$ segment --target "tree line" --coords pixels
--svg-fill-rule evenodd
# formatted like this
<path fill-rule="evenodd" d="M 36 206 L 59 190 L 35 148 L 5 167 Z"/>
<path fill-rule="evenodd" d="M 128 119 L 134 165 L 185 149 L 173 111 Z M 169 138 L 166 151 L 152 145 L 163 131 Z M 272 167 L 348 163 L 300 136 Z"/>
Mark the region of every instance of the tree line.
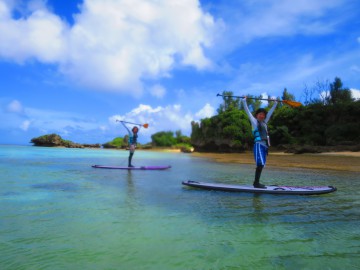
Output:
<path fill-rule="evenodd" d="M 347 145 L 351 150 L 360 151 L 360 122 L 357 118 L 360 114 L 360 101 L 353 98 L 350 89 L 344 87 L 340 78 L 336 77 L 332 84 L 328 81 L 318 82 L 312 87 L 305 86 L 303 95 L 305 100 L 303 105 L 299 107 L 291 107 L 283 103 L 279 103 L 268 125 L 271 141 L 271 145 L 279 148 L 284 147 L 288 148 L 302 146 L 307 146 L 312 151 L 318 147 L 323 147 Z M 155 147 L 165 147 L 178 148 L 185 152 L 190 152 L 194 146 L 195 151 L 220 152 L 240 152 L 251 149 L 253 144 L 253 137 L 250 122 L 239 98 L 229 97 L 234 93 L 223 91 L 223 101 L 217 110 L 217 114 L 212 117 L 203 119 L 198 122 L 191 122 L 192 131 L 190 138 L 182 134 L 180 130 L 174 131 L 161 131 L 152 135 L 150 143 L 137 145 L 141 149 L 149 149 Z M 49 134 L 31 140 L 35 145 L 44 146 L 85 147 L 126 149 L 128 145 L 128 135 L 117 137 L 110 141 L 103 144 L 86 145 L 74 143 L 63 139 L 57 134 Z M 248 94 L 247 104 L 250 110 L 255 111 L 265 104 L 261 103 L 262 95 L 256 96 Z M 294 96 L 285 88 L 279 100 L 295 100 Z M 264 108 L 269 109 L 274 104 L 270 100 Z"/>
<path fill-rule="evenodd" d="M 324 146 L 351 145 L 358 151 L 360 140 L 360 122 L 358 118 L 360 114 L 360 101 L 353 98 L 350 89 L 344 87 L 340 78 L 336 77 L 334 82 L 318 82 L 312 89 L 306 86 L 304 92 L 305 104 L 296 108 L 279 103 L 269 123 L 269 131 L 272 146 Z M 223 102 L 219 107 L 215 116 L 203 119 L 199 122 L 192 122 L 191 142 L 197 151 L 226 152 L 239 152 L 251 149 L 253 142 L 253 138 L 250 123 L 239 98 L 227 97 L 234 93 L 223 91 Z M 250 110 L 254 111 L 263 105 L 260 100 L 246 99 Z M 285 88 L 279 100 L 295 100 L 294 96 Z M 249 97 L 262 99 L 262 96 L 246 95 Z M 270 102 L 266 106 L 268 110 L 273 104 Z"/>
<path fill-rule="evenodd" d="M 100 147 L 111 149 L 128 149 L 128 140 L 129 136 L 127 134 L 123 137 L 117 137 L 110 141 L 103 144 L 84 144 L 72 142 L 72 141 L 63 139 L 60 135 L 54 133 L 52 134 L 48 134 L 37 137 L 31 139 L 31 143 L 35 146 L 56 147 L 77 148 L 102 148 Z M 163 147 L 180 149 L 183 152 L 192 152 L 192 147 L 190 143 L 190 138 L 182 134 L 180 130 L 177 130 L 175 133 L 171 131 L 163 131 L 155 133 L 151 136 L 152 142 L 145 144 L 138 144 L 138 148 L 143 149 L 150 149 L 154 147 L 163 148 Z"/>
<path fill-rule="evenodd" d="M 151 142 L 146 144 L 142 144 L 138 143 L 138 149 L 150 149 L 154 147 L 157 148 L 173 148 L 180 149 L 184 152 L 191 152 L 192 148 L 190 138 L 182 134 L 181 129 L 174 132 L 170 131 L 161 131 L 151 135 Z M 126 149 L 128 146 L 128 140 L 129 136 L 125 135 L 124 137 L 117 137 L 113 139 L 113 140 L 102 145 L 105 148 L 109 148 Z"/>

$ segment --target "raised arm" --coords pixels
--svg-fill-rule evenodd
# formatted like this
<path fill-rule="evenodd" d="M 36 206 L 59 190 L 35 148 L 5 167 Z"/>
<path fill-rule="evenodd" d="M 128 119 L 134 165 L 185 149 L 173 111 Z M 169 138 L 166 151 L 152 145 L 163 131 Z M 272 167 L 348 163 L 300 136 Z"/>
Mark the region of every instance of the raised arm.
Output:
<path fill-rule="evenodd" d="M 128 132 L 129 135 L 131 135 L 131 131 L 129 129 L 123 121 L 120 121 L 123 126 L 125 127 Z"/>
<path fill-rule="evenodd" d="M 255 117 L 253 116 L 248 107 L 246 100 L 246 98 L 243 98 L 242 100 L 243 106 L 247 115 L 248 115 L 248 117 L 253 127 L 256 127 L 257 125 L 257 121 Z"/>
<path fill-rule="evenodd" d="M 278 103 L 275 99 L 275 101 L 274 104 L 267 114 L 267 115 L 264 121 L 265 121 L 266 124 L 270 119 Z"/>

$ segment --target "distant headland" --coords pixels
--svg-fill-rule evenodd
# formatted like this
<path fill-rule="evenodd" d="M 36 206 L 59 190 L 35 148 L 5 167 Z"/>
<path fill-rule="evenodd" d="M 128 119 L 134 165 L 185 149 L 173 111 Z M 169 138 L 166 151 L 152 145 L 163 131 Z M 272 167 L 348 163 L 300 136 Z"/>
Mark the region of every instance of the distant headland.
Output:
<path fill-rule="evenodd" d="M 128 149 L 127 135 L 123 138 L 118 137 L 109 142 L 102 144 L 98 143 L 94 144 L 84 144 L 72 142 L 73 141 L 63 139 L 60 135 L 54 133 L 45 135 L 30 139 L 32 144 L 33 142 L 33 146 L 48 147 L 54 147 L 77 148 L 93 148 L 116 149 Z M 185 140 L 183 135 L 179 137 L 181 138 L 176 141 L 172 144 L 161 145 L 161 143 L 152 143 L 142 144 L 138 143 L 137 146 L 138 149 L 148 150 L 152 149 L 159 150 L 173 150 L 180 151 L 186 153 L 190 153 L 194 151 L 193 147 L 189 143 L 179 142 L 180 139 Z M 171 131 L 168 135 L 170 136 Z"/>
<path fill-rule="evenodd" d="M 57 147 L 76 148 L 101 148 L 101 144 L 82 144 L 73 142 L 69 140 L 64 140 L 60 135 L 56 134 L 49 134 L 41 136 L 31 139 L 31 143 L 33 143 L 35 147 L 36 146 L 51 147 Z"/>

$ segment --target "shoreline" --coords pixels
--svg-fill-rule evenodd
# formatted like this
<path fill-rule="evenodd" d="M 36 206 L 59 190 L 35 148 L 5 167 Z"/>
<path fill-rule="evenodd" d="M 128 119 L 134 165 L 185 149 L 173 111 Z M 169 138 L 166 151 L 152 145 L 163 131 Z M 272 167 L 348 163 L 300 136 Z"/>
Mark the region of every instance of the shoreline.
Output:
<path fill-rule="evenodd" d="M 355 172 L 360 172 L 360 152 L 343 151 L 335 152 L 309 153 L 299 154 L 287 153 L 279 151 L 270 152 L 267 161 L 266 167 L 297 168 L 327 170 Z M 205 158 L 221 163 L 247 164 L 251 165 L 251 164 L 255 165 L 254 162 L 253 153 L 249 151 L 242 153 L 210 153 L 202 152 L 182 153 L 180 149 L 168 148 L 152 148 L 150 149 L 136 149 L 139 151 L 170 152 L 191 155 L 194 157 Z M 125 149 L 115 149 L 93 148 L 84 148 L 82 149 L 105 150 L 117 150 L 128 151 Z M 59 149 L 64 147 L 55 147 Z"/>
<path fill-rule="evenodd" d="M 298 168 L 342 171 L 355 172 L 360 172 L 360 152 L 330 152 L 314 154 L 294 154 L 279 152 L 270 152 L 268 157 L 266 167 Z M 221 154 L 217 153 L 202 153 L 196 152 L 191 154 L 196 157 L 205 158 L 221 163 L 247 164 L 251 164 L 255 165 L 252 152 L 238 153 L 225 153 Z"/>

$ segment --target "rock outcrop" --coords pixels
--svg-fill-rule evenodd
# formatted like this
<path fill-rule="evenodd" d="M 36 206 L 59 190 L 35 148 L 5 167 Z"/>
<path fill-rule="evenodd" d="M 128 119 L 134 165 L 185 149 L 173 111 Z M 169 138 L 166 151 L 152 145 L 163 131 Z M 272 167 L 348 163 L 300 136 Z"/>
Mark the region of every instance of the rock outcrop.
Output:
<path fill-rule="evenodd" d="M 57 147 L 76 148 L 99 148 L 102 146 L 99 144 L 83 144 L 75 143 L 71 141 L 62 139 L 60 135 L 54 134 L 47 134 L 49 135 L 45 135 L 35 138 L 31 139 L 31 143 L 33 143 L 35 147 L 36 146 L 51 147 Z"/>

